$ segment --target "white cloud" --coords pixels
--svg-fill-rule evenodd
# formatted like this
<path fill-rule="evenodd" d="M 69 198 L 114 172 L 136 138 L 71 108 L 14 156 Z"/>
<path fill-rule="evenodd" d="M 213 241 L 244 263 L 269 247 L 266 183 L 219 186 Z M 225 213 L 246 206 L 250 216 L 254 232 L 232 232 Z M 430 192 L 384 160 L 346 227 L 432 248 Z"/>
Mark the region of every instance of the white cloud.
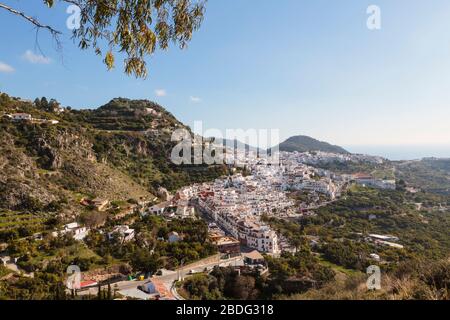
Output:
<path fill-rule="evenodd" d="M 35 64 L 47 64 L 51 63 L 51 59 L 42 55 L 33 53 L 31 50 L 27 50 L 23 55 L 22 57 L 29 62 Z"/>
<path fill-rule="evenodd" d="M 195 103 L 199 103 L 203 100 L 199 97 L 191 96 L 190 99 L 191 102 Z"/>
<path fill-rule="evenodd" d="M 162 89 L 159 89 L 155 90 L 155 92 L 156 96 L 161 97 L 163 97 L 167 95 L 167 94 L 166 90 Z"/>
<path fill-rule="evenodd" d="M 7 64 L 0 61 L 0 73 L 11 73 L 15 71 L 15 69 L 11 66 Z"/>

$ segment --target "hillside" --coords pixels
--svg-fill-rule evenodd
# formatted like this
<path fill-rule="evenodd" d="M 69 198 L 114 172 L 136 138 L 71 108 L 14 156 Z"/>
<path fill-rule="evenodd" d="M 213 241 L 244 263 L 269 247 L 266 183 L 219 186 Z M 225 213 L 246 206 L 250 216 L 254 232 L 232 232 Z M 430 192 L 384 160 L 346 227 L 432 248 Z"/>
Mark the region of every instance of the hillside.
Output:
<path fill-rule="evenodd" d="M 444 159 L 426 158 L 419 161 L 407 161 L 397 162 L 394 164 L 396 177 L 405 181 L 407 184 L 419 187 L 424 190 L 435 193 L 446 195 L 450 195 L 450 159 Z"/>
<path fill-rule="evenodd" d="M 14 220 L 23 220 L 21 214 L 32 214 L 31 221 L 39 222 L 50 215 L 58 214 L 66 218 L 78 216 L 83 209 L 79 203 L 82 197 L 103 198 L 112 201 L 121 201 L 145 199 L 153 199 L 153 195 L 160 186 L 173 190 L 187 184 L 214 179 L 227 171 L 221 166 L 175 166 L 170 163 L 170 153 L 174 144 L 170 139 L 172 129 L 186 127 L 162 107 L 152 102 L 141 100 L 115 99 L 98 109 L 86 110 L 63 109 L 54 101 L 49 102 L 45 99 L 37 99 L 34 103 L 0 94 L 0 216 L 7 211 L 8 223 Z M 57 120 L 57 124 L 44 123 L 37 121 L 14 121 L 5 115 L 15 113 L 28 113 L 35 119 Z M 0 232 L 2 229 L 2 221 L 0 218 Z"/>
<path fill-rule="evenodd" d="M 345 154 L 350 153 L 341 147 L 329 144 L 329 143 L 317 140 L 313 138 L 306 136 L 294 136 L 279 144 L 279 151 L 293 152 L 295 151 L 300 152 L 315 151 L 319 151 Z"/>

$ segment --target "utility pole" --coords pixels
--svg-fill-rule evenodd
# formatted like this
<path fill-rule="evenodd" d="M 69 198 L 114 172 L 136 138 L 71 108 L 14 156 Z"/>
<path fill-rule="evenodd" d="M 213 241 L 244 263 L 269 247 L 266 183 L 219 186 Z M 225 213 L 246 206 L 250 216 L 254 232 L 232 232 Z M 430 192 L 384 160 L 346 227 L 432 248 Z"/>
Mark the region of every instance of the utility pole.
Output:
<path fill-rule="evenodd" d="M 178 281 L 182 281 L 183 280 L 182 277 L 182 273 L 183 269 L 182 268 L 184 264 L 185 260 L 184 258 L 181 260 L 180 267 L 177 271 L 178 273 L 177 279 L 178 277 Z"/>

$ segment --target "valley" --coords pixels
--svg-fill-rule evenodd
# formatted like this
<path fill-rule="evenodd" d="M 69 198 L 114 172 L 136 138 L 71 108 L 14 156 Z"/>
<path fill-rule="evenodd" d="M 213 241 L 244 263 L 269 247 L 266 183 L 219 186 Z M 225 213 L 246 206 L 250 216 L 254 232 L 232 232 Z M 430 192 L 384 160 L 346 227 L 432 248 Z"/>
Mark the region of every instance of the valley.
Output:
<path fill-rule="evenodd" d="M 169 158 L 174 144 L 170 134 L 177 129 L 190 130 L 162 107 L 149 101 L 118 98 L 97 109 L 74 110 L 60 106 L 55 100 L 37 99 L 33 102 L 0 94 L 0 237 L 2 256 L 0 296 L 39 299 L 54 298 L 77 299 L 76 292 L 69 293 L 65 287 L 65 268 L 70 264 L 80 265 L 85 286 L 99 286 L 93 295 L 79 295 L 84 299 L 114 297 L 124 299 L 132 292 L 139 297 L 132 279 L 145 279 L 144 283 L 156 283 L 165 270 L 185 270 L 182 277 L 160 286 L 159 293 L 145 296 L 162 298 L 175 287 L 184 297 L 192 299 L 251 299 L 306 298 L 311 295 L 332 298 L 338 295 L 328 290 L 350 281 L 362 285 L 366 268 L 373 263 L 380 265 L 390 284 L 376 295 L 357 291 L 366 298 L 396 298 L 394 281 L 401 271 L 413 279 L 411 290 L 423 287 L 425 299 L 432 294 L 446 296 L 440 284 L 432 285 L 423 277 L 435 277 L 413 269 L 402 271 L 406 264 L 430 263 L 433 273 L 447 267 L 450 248 L 449 159 L 435 159 L 401 162 L 365 155 L 353 154 L 310 138 L 296 139 L 296 150 L 281 148 L 279 167 L 259 158 L 256 149 L 242 148 L 239 165 L 174 165 Z M 241 265 L 227 266 L 214 263 L 211 269 L 188 272 L 182 267 L 217 255 L 224 261 L 234 257 L 242 260 Z M 230 157 L 237 152 L 220 145 Z M 127 292 L 113 285 L 124 282 Z"/>

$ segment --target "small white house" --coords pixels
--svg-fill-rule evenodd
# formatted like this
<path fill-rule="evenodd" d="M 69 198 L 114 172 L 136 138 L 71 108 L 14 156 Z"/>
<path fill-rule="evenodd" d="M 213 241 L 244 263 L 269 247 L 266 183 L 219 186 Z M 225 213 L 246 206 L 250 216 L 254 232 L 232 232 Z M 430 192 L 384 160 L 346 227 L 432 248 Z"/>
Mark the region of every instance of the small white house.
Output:
<path fill-rule="evenodd" d="M 73 232 L 73 239 L 81 241 L 82 240 L 88 235 L 89 231 L 90 230 L 86 227 L 79 227 L 81 228 L 76 228 Z"/>
<path fill-rule="evenodd" d="M 12 119 L 12 120 L 17 121 L 30 121 L 32 120 L 32 116 L 30 114 L 24 113 L 15 113 L 10 115 Z"/>
<path fill-rule="evenodd" d="M 71 223 L 64 225 L 64 230 L 67 231 L 68 231 L 78 228 L 78 226 L 79 226 L 77 222 L 72 222 L 74 223 Z"/>
<path fill-rule="evenodd" d="M 52 233 L 52 236 L 56 237 L 60 234 L 62 235 L 67 234 L 71 235 L 73 239 L 80 241 L 84 239 L 88 234 L 89 232 L 89 228 L 85 227 L 81 227 L 77 222 L 73 222 L 68 224 L 64 225 L 64 227 L 60 232 L 56 231 Z"/>
<path fill-rule="evenodd" d="M 119 239 L 123 242 L 127 242 L 133 240 L 135 236 L 135 230 L 128 227 L 130 226 L 127 225 L 120 225 L 122 226 L 117 226 L 113 231 L 108 234 L 108 239 L 111 240 L 113 239 L 115 235 L 118 235 Z"/>
<path fill-rule="evenodd" d="M 164 202 L 150 207 L 149 210 L 150 214 L 158 215 L 162 215 L 163 214 L 165 209 L 168 205 L 168 203 L 166 202 Z"/>

